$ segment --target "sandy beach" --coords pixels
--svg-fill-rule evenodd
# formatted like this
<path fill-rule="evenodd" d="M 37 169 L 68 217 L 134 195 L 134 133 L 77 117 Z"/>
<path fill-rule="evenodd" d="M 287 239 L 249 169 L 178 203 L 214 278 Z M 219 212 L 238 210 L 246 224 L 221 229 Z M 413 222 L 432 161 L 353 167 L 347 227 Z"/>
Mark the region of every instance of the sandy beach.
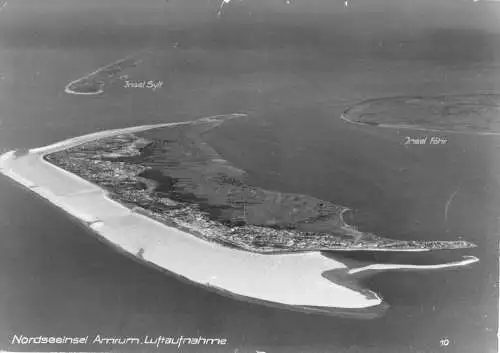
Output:
<path fill-rule="evenodd" d="M 295 1 L 290 7 L 281 1 L 236 1 L 220 19 L 207 2 L 196 0 L 140 3 L 129 1 L 10 1 L 0 22 L 0 155 L 8 151 L 0 163 L 9 177 L 0 174 L 0 228 L 3 254 L 0 258 L 0 340 L 7 351 L 144 351 L 144 346 L 14 345 L 12 335 L 81 336 L 98 334 L 118 337 L 141 336 L 228 337 L 227 351 L 289 353 L 320 352 L 420 353 L 447 350 L 459 353 L 498 351 L 498 296 L 499 138 L 496 130 L 471 132 L 443 131 L 428 114 L 418 114 L 422 119 L 433 120 L 434 131 L 422 121 L 405 118 L 380 105 L 372 125 L 352 124 L 339 118 L 351 106 L 373 99 L 485 94 L 499 94 L 499 44 L 498 7 L 469 1 L 407 2 L 380 0 L 345 3 L 322 0 Z M 90 173 L 65 173 L 49 159 L 55 155 L 76 157 L 80 146 L 50 154 L 30 150 L 86 134 L 127 127 L 184 121 L 229 112 L 245 112 L 252 116 L 229 123 L 203 137 L 226 161 L 248 173 L 245 183 L 266 190 L 307 195 L 350 208 L 344 220 L 358 230 L 402 241 L 468 241 L 477 248 L 418 252 L 342 250 L 292 254 L 302 267 L 315 268 L 312 277 L 297 280 L 297 284 L 322 282 L 329 294 L 339 293 L 334 284 L 366 297 L 371 290 L 382 300 L 381 304 L 356 308 L 297 306 L 264 300 L 234 293 L 240 283 L 238 268 L 230 259 L 226 267 L 211 263 L 223 256 L 204 256 L 210 251 L 220 255 L 226 251 L 191 239 L 187 276 L 202 266 L 219 271 L 217 282 L 235 286 L 224 289 L 200 269 L 200 284 L 164 268 L 186 263 L 175 254 L 147 248 L 157 237 L 168 246 L 191 236 L 162 228 L 162 234 L 150 234 L 155 227 L 142 223 L 145 232 L 131 239 L 123 229 L 137 232 L 134 204 L 109 202 L 107 180 L 95 185 L 82 182 Z M 107 66 L 147 47 L 154 50 L 135 66 Z M 126 82 L 165 82 L 159 90 L 128 87 Z M 219 352 L 221 347 L 183 347 L 184 351 Z M 264 286 L 268 280 L 255 277 L 268 261 L 246 280 Z M 384 311 L 385 302 L 390 306 L 380 319 L 365 313 Z M 430 145 L 434 137 L 448 140 L 446 144 Z M 405 144 L 407 139 L 426 140 L 426 144 Z M 68 84 L 81 78 L 80 84 L 69 87 L 74 93 L 64 91 Z M 42 155 L 53 166 L 40 162 Z M 120 223 L 121 230 L 108 229 Z"/>
<path fill-rule="evenodd" d="M 358 309 L 375 307 L 380 314 L 387 305 L 376 293 L 357 286 L 350 288 L 327 279 L 321 274 L 338 269 L 354 273 L 367 270 L 433 269 L 463 266 L 479 261 L 473 256 L 461 261 L 434 266 L 374 265 L 349 270 L 342 262 L 323 256 L 319 251 L 270 255 L 248 252 L 205 241 L 183 231 L 173 228 L 133 211 L 108 197 L 103 189 L 65 170 L 45 161 L 44 156 L 48 154 L 107 137 L 143 131 L 155 128 L 179 125 L 183 122 L 140 126 L 99 132 L 73 138 L 43 147 L 32 149 L 24 155 L 17 155 L 13 150 L 0 156 L 0 171 L 89 226 L 94 232 L 119 249 L 133 256 L 138 260 L 175 274 L 189 281 L 237 298 L 312 312 L 335 312 L 328 309 L 356 309 L 350 314 L 359 315 Z"/>
<path fill-rule="evenodd" d="M 5 153 L 0 160 L 0 171 L 90 226 L 98 234 L 119 248 L 145 261 L 183 277 L 193 282 L 228 292 L 232 295 L 241 296 L 272 303 L 291 306 L 305 306 L 360 309 L 382 305 L 382 299 L 375 293 L 369 291 L 361 293 L 331 282 L 321 276 L 324 271 L 346 267 L 343 263 L 324 257 L 318 252 L 269 256 L 237 250 L 201 240 L 189 234 L 167 226 L 142 215 L 137 214 L 107 197 L 104 191 L 84 180 L 47 162 L 43 158 L 46 154 L 72 147 L 82 143 L 109 136 L 140 131 L 173 124 L 158 124 L 100 132 L 71 139 L 40 148 L 30 150 L 28 154 L 18 157 L 12 152 Z"/>

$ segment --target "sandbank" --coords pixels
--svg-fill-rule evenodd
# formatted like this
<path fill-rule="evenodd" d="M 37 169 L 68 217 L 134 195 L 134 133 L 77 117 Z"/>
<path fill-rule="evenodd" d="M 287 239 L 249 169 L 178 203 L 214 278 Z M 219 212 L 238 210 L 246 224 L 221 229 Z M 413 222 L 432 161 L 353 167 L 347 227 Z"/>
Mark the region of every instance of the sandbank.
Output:
<path fill-rule="evenodd" d="M 443 264 L 431 265 L 421 265 L 399 264 L 374 264 L 348 270 L 347 274 L 353 274 L 367 271 L 398 270 L 429 270 L 451 268 L 463 266 L 475 263 L 479 261 L 478 257 L 470 256 L 464 256 L 462 260 Z"/>

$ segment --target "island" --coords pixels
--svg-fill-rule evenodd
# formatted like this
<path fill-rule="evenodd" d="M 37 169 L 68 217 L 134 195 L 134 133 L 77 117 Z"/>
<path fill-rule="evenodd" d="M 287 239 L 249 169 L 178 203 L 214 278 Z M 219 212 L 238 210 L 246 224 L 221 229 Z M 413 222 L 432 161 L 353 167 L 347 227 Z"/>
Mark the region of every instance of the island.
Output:
<path fill-rule="evenodd" d="M 410 129 L 415 130 L 486 135 L 500 135 L 500 121 L 498 117 L 500 110 L 500 95 L 491 93 L 485 94 L 474 94 L 431 96 L 411 96 L 380 98 L 363 101 L 353 105 L 344 112 L 341 117 L 344 121 L 351 123 L 385 128 Z"/>
<path fill-rule="evenodd" d="M 268 190 L 246 183 L 246 172 L 228 162 L 203 139 L 203 135 L 228 120 L 243 115 L 231 115 L 200 119 L 187 124 L 155 129 L 136 134 L 123 134 L 87 143 L 45 156 L 46 160 L 105 189 L 110 197 L 132 209 L 173 227 L 184 230 L 205 240 L 260 253 L 272 253 L 294 251 L 361 250 L 375 251 L 379 250 L 418 251 L 441 249 L 469 248 L 475 245 L 464 241 L 416 241 L 388 239 L 369 233 L 360 232 L 345 222 L 342 215 L 350 209 L 332 202 L 305 195 Z"/>
<path fill-rule="evenodd" d="M 330 200 L 324 200 L 308 195 L 270 190 L 250 183 L 246 172 L 223 157 L 208 143 L 207 134 L 230 120 L 251 118 L 244 114 L 230 114 L 202 118 L 191 121 L 141 126 L 96 132 L 27 151 L 11 151 L 0 156 L 0 172 L 6 175 L 86 224 L 98 237 L 137 260 L 188 281 L 236 298 L 305 312 L 371 318 L 381 316 L 389 306 L 379 295 L 356 282 L 357 273 L 399 269 L 431 269 L 464 266 L 480 260 L 470 256 L 452 263 L 426 266 L 390 265 L 350 268 L 332 254 L 339 251 L 423 251 L 472 248 L 476 245 L 463 241 L 440 241 L 398 240 L 360 231 L 345 222 L 344 215 L 351 210 Z"/>
<path fill-rule="evenodd" d="M 123 73 L 127 69 L 137 66 L 142 61 L 142 57 L 147 51 L 141 51 L 140 53 L 136 53 L 111 63 L 92 72 L 82 77 L 72 81 L 65 87 L 64 91 L 69 94 L 82 95 L 101 95 L 104 91 L 104 86 L 116 80 L 117 76 Z"/>

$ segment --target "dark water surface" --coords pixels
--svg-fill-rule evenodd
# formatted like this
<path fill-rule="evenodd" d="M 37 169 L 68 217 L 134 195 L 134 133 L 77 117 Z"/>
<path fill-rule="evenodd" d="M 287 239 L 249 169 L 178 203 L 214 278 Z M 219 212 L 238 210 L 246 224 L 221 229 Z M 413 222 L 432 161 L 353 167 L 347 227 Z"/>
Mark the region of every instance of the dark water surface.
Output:
<path fill-rule="evenodd" d="M 216 21 L 206 1 L 165 2 L 148 0 L 143 3 L 118 1 L 20 1 L 9 3 L 0 14 L 0 149 L 30 148 L 98 130 L 150 123 L 187 120 L 209 115 L 246 112 L 253 118 L 229 123 L 210 134 L 211 144 L 228 160 L 248 172 L 252 183 L 267 189 L 303 193 L 354 208 L 352 220 L 361 228 L 398 239 L 462 239 L 479 244 L 475 250 L 411 258 L 413 263 L 431 263 L 456 259 L 461 255 L 475 255 L 482 260 L 470 268 L 449 271 L 387 273 L 365 279 L 366 285 L 380 294 L 392 306 L 385 317 L 368 322 L 295 313 L 237 301 L 189 285 L 144 266 L 101 243 L 80 224 L 7 179 L 0 177 L 0 347 L 11 350 L 76 350 L 155 351 L 157 347 L 133 346 L 10 346 L 12 334 L 63 336 L 184 336 L 227 337 L 229 344 L 224 347 L 181 347 L 181 351 L 246 352 L 453 352 L 496 352 L 498 293 L 499 146 L 500 138 L 428 133 L 448 139 L 446 146 L 402 146 L 405 136 L 422 137 L 426 133 L 351 126 L 338 119 L 343 110 L 358 100 L 385 96 L 493 92 L 499 88 L 500 42 L 499 9 L 483 3 L 480 8 L 465 1 L 358 1 L 347 11 L 339 4 L 316 0 L 283 10 L 279 1 L 256 1 L 247 7 L 254 11 L 251 19 L 244 8 L 233 6 L 232 16 Z M 99 96 L 66 95 L 62 90 L 72 80 L 145 47 L 155 48 L 154 54 L 128 74 L 135 80 L 164 80 L 160 90 L 125 89 L 116 81 Z M 377 255 L 376 261 L 409 261 L 407 255 Z M 346 261 L 373 261 L 375 256 L 350 256 Z M 448 209 L 448 222 L 444 221 L 445 204 L 458 189 Z M 445 348 L 439 346 L 444 337 L 451 343 Z M 166 347 L 159 351 L 177 351 L 177 347 Z"/>

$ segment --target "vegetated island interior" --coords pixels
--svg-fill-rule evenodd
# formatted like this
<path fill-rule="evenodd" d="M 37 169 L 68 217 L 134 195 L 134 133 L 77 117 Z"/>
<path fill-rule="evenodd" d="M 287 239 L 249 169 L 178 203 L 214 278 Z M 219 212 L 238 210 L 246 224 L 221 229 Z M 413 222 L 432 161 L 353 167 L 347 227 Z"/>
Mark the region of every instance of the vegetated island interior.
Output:
<path fill-rule="evenodd" d="M 219 116 L 197 120 L 184 124 L 153 129 L 133 134 L 123 134 L 86 143 L 47 155 L 46 160 L 105 189 L 111 198 L 137 212 L 206 240 L 249 251 L 261 253 L 338 250 L 422 250 L 468 248 L 476 246 L 466 241 L 415 241 L 390 239 L 359 231 L 345 223 L 342 216 L 348 208 L 312 196 L 268 190 L 247 183 L 246 172 L 228 162 L 207 143 L 203 136 L 209 131 L 219 126 L 232 116 Z"/>
<path fill-rule="evenodd" d="M 406 127 L 437 131 L 463 132 L 470 133 L 489 133 L 500 134 L 500 120 L 498 116 L 500 112 L 500 95 L 491 93 L 492 94 L 478 94 L 419 97 L 400 97 L 373 99 L 358 103 L 349 108 L 343 115 L 345 120 L 355 123 L 377 126 Z"/>

